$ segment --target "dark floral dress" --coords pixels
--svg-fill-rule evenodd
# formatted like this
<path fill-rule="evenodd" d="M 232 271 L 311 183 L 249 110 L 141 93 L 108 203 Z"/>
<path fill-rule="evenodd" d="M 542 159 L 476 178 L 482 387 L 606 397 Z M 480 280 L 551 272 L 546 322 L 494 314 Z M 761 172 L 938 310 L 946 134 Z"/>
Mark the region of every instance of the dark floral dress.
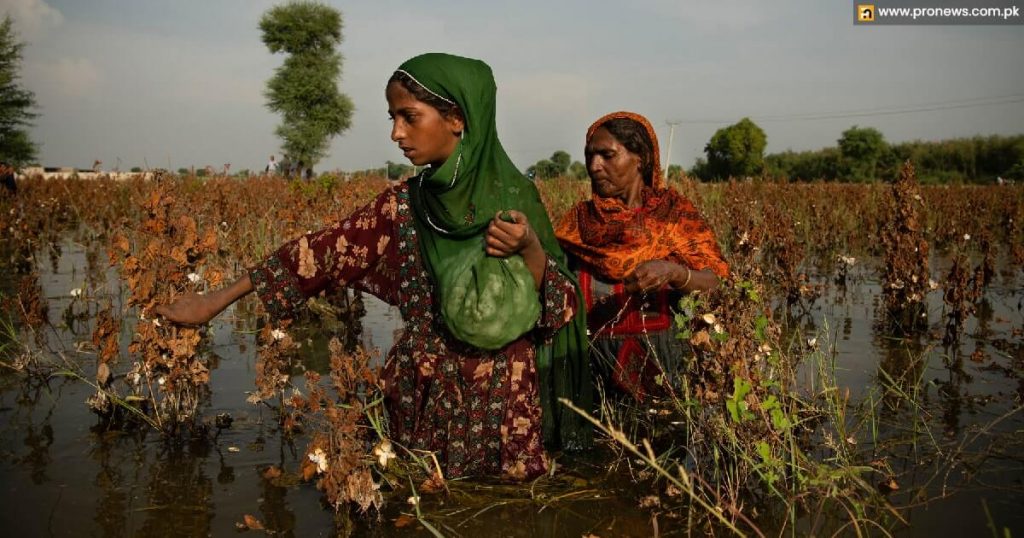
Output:
<path fill-rule="evenodd" d="M 438 316 L 434 304 L 434 285 L 422 261 L 407 188 L 404 183 L 384 191 L 373 202 L 332 226 L 289 242 L 249 272 L 256 291 L 273 318 L 287 318 L 310 297 L 330 288 L 346 286 L 363 290 L 400 309 L 405 328 L 387 357 L 382 377 L 392 437 L 407 448 L 434 451 L 449 477 L 499 474 L 519 480 L 545 473 L 548 465 L 541 436 L 541 413 L 535 361 L 535 343 L 551 337 L 576 311 L 574 284 L 558 272 L 555 263 L 548 260 L 541 289 L 542 313 L 535 330 L 498 351 L 483 351 L 453 339 Z"/>

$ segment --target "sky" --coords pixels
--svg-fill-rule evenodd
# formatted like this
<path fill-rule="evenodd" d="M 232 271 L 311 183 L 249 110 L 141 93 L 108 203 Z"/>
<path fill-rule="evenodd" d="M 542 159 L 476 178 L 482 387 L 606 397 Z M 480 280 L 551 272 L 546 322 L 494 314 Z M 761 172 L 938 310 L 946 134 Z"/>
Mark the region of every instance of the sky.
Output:
<path fill-rule="evenodd" d="M 767 152 L 812 150 L 835 145 L 842 132 L 853 125 L 878 128 L 890 142 L 1024 133 L 1024 26 L 854 26 L 851 1 L 837 0 L 636 0 L 627 3 L 596 0 L 524 0 L 496 3 L 467 0 L 326 0 L 340 11 L 344 20 L 340 87 L 356 104 L 351 128 L 335 139 L 317 170 L 381 167 L 385 161 L 406 162 L 391 138 L 383 87 L 401 62 L 422 52 L 439 51 L 480 58 L 492 67 L 498 86 L 498 134 L 513 161 L 523 169 L 561 149 L 582 161 L 583 136 L 590 123 L 611 110 L 629 110 L 646 115 L 658 129 L 663 162 L 669 150 L 669 121 L 676 121 L 670 161 L 690 168 L 716 130 L 750 116 L 767 134 Z M 87 168 L 100 159 L 104 169 L 204 167 L 262 170 L 270 154 L 281 155 L 274 129 L 280 119 L 265 107 L 264 85 L 284 59 L 264 47 L 257 24 L 262 14 L 279 1 L 259 0 L 0 0 L 0 13 L 11 14 L 24 47 L 21 84 L 35 93 L 40 112 L 32 131 L 42 165 Z"/>

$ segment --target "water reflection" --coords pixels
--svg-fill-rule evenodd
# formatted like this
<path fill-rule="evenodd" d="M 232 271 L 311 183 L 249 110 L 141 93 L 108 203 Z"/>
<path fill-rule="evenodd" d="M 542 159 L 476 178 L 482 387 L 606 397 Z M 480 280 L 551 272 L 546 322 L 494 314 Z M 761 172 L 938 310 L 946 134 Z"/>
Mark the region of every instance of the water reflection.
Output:
<path fill-rule="evenodd" d="M 127 535 L 128 515 L 131 509 L 132 496 L 135 484 L 142 467 L 139 463 L 140 458 L 124 458 L 122 454 L 114 455 L 117 451 L 111 448 L 112 441 L 105 441 L 101 438 L 97 447 L 91 451 L 92 459 L 98 468 L 92 484 L 98 489 L 97 503 L 94 512 L 93 520 L 103 537 L 118 537 Z M 111 436 L 116 437 L 121 435 L 115 432 Z M 137 448 L 136 456 L 140 455 Z M 122 469 L 123 465 L 129 469 Z"/>
<path fill-rule="evenodd" d="M 204 463 L 210 452 L 210 444 L 204 440 L 184 445 L 164 445 L 157 449 L 152 461 L 147 467 L 145 494 L 147 506 L 138 508 L 146 514 L 137 534 L 145 536 L 205 536 L 210 534 L 213 515 L 213 482 L 205 475 Z"/>
<path fill-rule="evenodd" d="M 12 449 L 3 459 L 7 460 L 23 469 L 28 470 L 32 483 L 38 485 L 50 482 L 49 468 L 52 461 L 51 448 L 55 442 L 54 429 L 52 424 L 53 416 L 58 403 L 52 399 L 52 388 L 45 380 L 29 379 L 20 385 L 19 391 L 15 397 L 16 408 L 11 409 L 14 415 L 8 416 L 7 427 L 4 431 L 4 435 L 22 435 L 21 440 L 22 450 Z M 1 405 L 5 409 L 10 409 L 5 405 Z"/>
<path fill-rule="evenodd" d="M 903 410 L 909 405 L 918 405 L 927 399 L 927 391 L 923 390 L 923 375 L 927 360 L 925 343 L 920 335 L 902 338 L 895 338 L 876 328 L 874 344 L 880 354 L 876 376 L 882 390 L 881 401 L 885 410 L 892 416 Z"/>
<path fill-rule="evenodd" d="M 281 477 L 271 478 L 265 469 L 259 472 L 260 486 L 261 492 L 258 509 L 264 526 L 269 530 L 279 533 L 292 531 L 296 525 L 296 515 L 290 508 L 288 501 L 288 488 L 282 485 Z M 282 460 L 281 465 L 274 467 L 276 469 L 281 469 L 284 463 Z"/>
<path fill-rule="evenodd" d="M 246 405 L 244 390 L 251 390 L 255 350 L 249 343 L 262 317 L 256 300 L 249 298 L 237 304 L 217 328 L 217 343 L 208 350 L 210 370 L 219 370 L 213 382 L 214 402 L 204 401 L 204 415 L 229 412 L 236 417 L 235 425 L 197 442 L 165 442 L 156 435 L 105 433 L 75 437 L 74 432 L 92 418 L 81 404 L 92 389 L 72 380 L 44 382 L 9 377 L 0 379 L 0 454 L 7 494 L 0 501 L 14 507 L 26 497 L 37 499 L 29 515 L 35 520 L 48 510 L 54 511 L 54 534 L 89 534 L 105 536 L 226 535 L 249 512 L 275 533 L 303 535 L 330 532 L 330 514 L 319 504 L 320 494 L 309 484 L 298 486 L 294 478 L 305 440 L 284 435 L 274 414 Z M 899 338 L 875 324 L 878 285 L 854 270 L 843 283 L 825 290 L 821 299 L 779 314 L 796 334 L 809 339 L 828 328 L 836 344 L 842 387 L 868 391 L 877 386 L 881 417 L 877 452 L 889 457 L 906 490 L 925 489 L 935 470 L 935 456 L 913 442 L 925 436 L 926 426 L 938 425 L 954 440 L 938 438 L 949 447 L 974 434 L 978 426 L 1024 402 L 1024 344 L 1021 333 L 1020 293 L 991 289 L 977 309 L 960 344 L 938 348 L 933 334 L 922 332 Z M 650 516 L 632 503 L 607 501 L 615 486 L 593 483 L 594 500 L 542 511 L 530 499 L 500 505 L 501 499 L 435 499 L 430 510 L 452 512 L 451 525 L 463 534 L 532 535 L 551 531 L 593 530 L 594 534 L 643 534 L 651 530 Z M 377 318 L 394 314 L 368 299 L 349 293 L 330 298 L 330 310 L 314 311 L 295 337 L 303 344 L 293 373 L 306 369 L 328 372 L 327 340 L 335 336 L 351 347 L 372 333 L 386 346 L 395 324 L 386 325 Z M 1015 415 L 990 434 L 1007 444 L 987 460 L 975 460 L 972 473 L 1005 489 L 1017 484 L 1006 498 L 1020 500 L 1020 429 L 1024 418 Z M 100 256 L 64 247 L 58 275 L 44 273 L 42 285 L 56 315 L 68 306 L 67 293 L 84 265 L 89 288 L 98 288 Z M 67 351 L 92 330 L 78 318 L 92 318 L 95 304 L 73 307 L 75 337 L 70 331 L 47 329 L 48 344 Z M 915 520 L 960 520 L 963 510 L 921 511 L 911 514 Z M 16 533 L 39 534 L 48 529 L 28 522 L 13 526 Z M 114 304 L 121 300 L 117 278 L 106 279 Z M 71 355 L 87 372 L 94 368 L 90 355 Z M 387 534 L 395 529 L 366 524 L 359 529 Z M 989 403 L 989 397 L 1004 390 L 1007 401 Z M 285 473 L 277 478 L 264 473 L 271 464 Z M 408 508 L 400 501 L 388 508 L 394 515 Z M 996 521 L 1004 521 L 1013 508 L 1004 508 Z M 123 335 L 127 341 L 133 329 L 125 322 Z M 942 305 L 931 303 L 932 319 Z M 662 517 L 663 531 L 673 523 Z M 16 517 L 9 509 L 2 522 Z M 468 517 L 494 504 L 478 517 Z"/>

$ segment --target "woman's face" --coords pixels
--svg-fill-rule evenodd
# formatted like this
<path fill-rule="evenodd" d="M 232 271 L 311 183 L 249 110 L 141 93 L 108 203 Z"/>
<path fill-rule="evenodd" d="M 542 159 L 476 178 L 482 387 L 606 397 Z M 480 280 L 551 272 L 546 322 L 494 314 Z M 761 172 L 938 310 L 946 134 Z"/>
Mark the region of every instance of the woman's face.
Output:
<path fill-rule="evenodd" d="M 600 127 L 594 133 L 585 148 L 585 154 L 587 170 L 592 183 L 592 190 L 600 196 L 619 198 L 629 205 L 639 205 L 643 180 L 641 172 L 641 158 L 627 149 L 605 127 Z"/>
<path fill-rule="evenodd" d="M 398 82 L 390 82 L 386 89 L 386 97 L 388 104 L 388 112 L 393 122 L 391 139 L 396 142 L 405 155 L 414 165 L 421 166 L 426 165 L 441 166 L 454 151 L 464 126 L 462 119 L 455 117 L 445 118 L 435 108 L 417 99 Z"/>

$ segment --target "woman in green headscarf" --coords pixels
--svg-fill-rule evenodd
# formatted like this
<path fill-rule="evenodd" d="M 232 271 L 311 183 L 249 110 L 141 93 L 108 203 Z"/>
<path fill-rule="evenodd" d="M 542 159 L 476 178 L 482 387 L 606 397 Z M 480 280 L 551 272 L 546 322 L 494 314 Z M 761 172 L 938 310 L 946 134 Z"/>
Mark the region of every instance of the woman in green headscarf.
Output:
<path fill-rule="evenodd" d="M 563 397 L 586 409 L 591 405 L 591 377 L 586 355 L 586 332 L 576 282 L 568 269 L 535 186 L 520 174 L 499 143 L 495 123 L 496 86 L 490 68 L 482 61 L 431 52 L 408 60 L 395 71 L 386 88 L 393 139 L 414 165 L 427 167 L 422 173 L 380 194 L 373 202 L 329 228 L 293 240 L 226 289 L 203 296 L 189 296 L 154 311 L 178 323 L 204 323 L 242 295 L 255 290 L 274 318 L 286 317 L 304 304 L 305 299 L 329 287 L 348 286 L 369 292 L 400 309 L 406 327 L 389 353 L 383 376 L 392 437 L 406 447 L 436 452 L 449 477 L 495 473 L 522 480 L 547 471 L 545 448 L 581 448 L 590 444 L 590 430 L 585 421 L 557 402 Z"/>

